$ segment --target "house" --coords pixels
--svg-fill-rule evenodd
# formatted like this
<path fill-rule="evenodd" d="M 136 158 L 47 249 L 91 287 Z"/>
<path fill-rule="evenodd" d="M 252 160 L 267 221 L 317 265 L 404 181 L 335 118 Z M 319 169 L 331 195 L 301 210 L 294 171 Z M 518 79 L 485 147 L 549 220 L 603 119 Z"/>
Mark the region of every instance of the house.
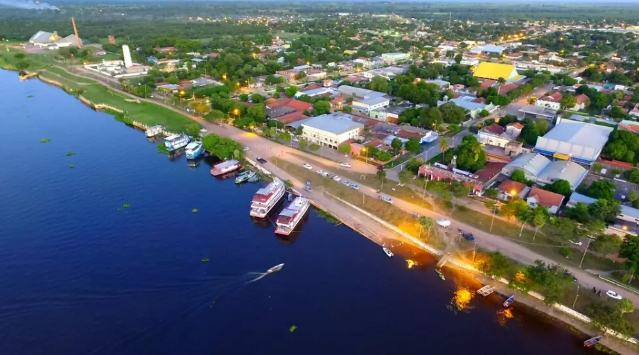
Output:
<path fill-rule="evenodd" d="M 367 98 L 359 99 L 353 99 L 351 106 L 354 109 L 366 113 L 375 110 L 387 107 L 390 105 L 390 98 L 385 96 L 376 96 Z"/>
<path fill-rule="evenodd" d="M 407 53 L 384 53 L 380 56 L 384 62 L 388 64 L 395 64 L 401 61 L 404 61 L 409 59 L 411 54 Z"/>
<path fill-rule="evenodd" d="M 420 141 L 420 145 L 432 142 L 438 138 L 438 133 L 433 131 L 428 131 L 424 133 L 408 129 L 408 127 L 403 127 L 396 131 L 395 130 L 395 135 L 399 138 L 403 139 L 407 141 L 411 139 L 416 139 Z"/>
<path fill-rule="evenodd" d="M 291 98 L 283 100 L 269 100 L 266 104 L 266 113 L 269 119 L 275 119 L 283 123 L 288 124 L 308 117 L 304 113 L 304 111 L 310 111 L 313 104 Z"/>
<path fill-rule="evenodd" d="M 546 207 L 549 212 L 553 214 L 556 214 L 564 200 L 564 196 L 553 192 L 541 189 L 537 187 L 532 187 L 526 198 L 527 204 L 532 208 L 536 208 L 537 206 L 541 206 Z"/>
<path fill-rule="evenodd" d="M 639 134 L 639 123 L 635 121 L 625 120 L 623 120 L 619 123 L 618 128 L 619 130 L 623 130 L 628 131 Z"/>
<path fill-rule="evenodd" d="M 505 201 L 515 198 L 523 198 L 531 190 L 526 184 L 508 179 L 507 179 L 495 188 L 498 192 L 498 198 Z"/>
<path fill-rule="evenodd" d="M 438 101 L 438 107 L 451 102 L 456 105 L 467 110 L 470 117 L 474 119 L 480 117 L 480 113 L 484 110 L 490 112 L 494 111 L 497 107 L 492 104 L 487 105 L 483 103 L 474 102 L 475 97 L 467 96 L 461 96 L 450 100 L 446 102 L 442 101 Z"/>
<path fill-rule="evenodd" d="M 302 123 L 303 131 L 303 138 L 309 142 L 335 149 L 341 144 L 349 139 L 353 139 L 359 136 L 364 126 L 362 123 L 355 122 L 347 119 L 343 119 L 334 114 L 327 114 L 309 118 Z"/>
<path fill-rule="evenodd" d="M 508 81 L 513 82 L 518 81 L 524 78 L 524 76 L 518 74 L 516 69 L 514 65 L 507 64 L 503 64 L 487 62 L 481 62 L 474 72 L 473 75 L 478 78 L 487 79 L 498 80 L 500 77 Z"/>
<path fill-rule="evenodd" d="M 558 92 L 553 93 L 553 94 L 539 98 L 535 103 L 535 106 L 549 108 L 554 110 L 558 110 L 562 107 L 560 107 L 560 101 L 562 97 L 562 95 Z"/>
<path fill-rule="evenodd" d="M 610 127 L 575 121 L 558 119 L 556 126 L 543 136 L 538 138 L 534 150 L 534 152 L 546 155 L 556 159 L 569 160 L 582 164 L 591 165 L 599 156 L 608 140 L 609 135 L 615 129 Z"/>
<path fill-rule="evenodd" d="M 329 87 L 333 85 L 333 80 L 331 79 L 327 79 L 322 82 L 322 86 L 327 87 Z"/>
<path fill-rule="evenodd" d="M 348 98 L 343 96 L 337 96 L 331 100 L 330 101 L 331 104 L 333 108 L 340 110 L 344 108 L 343 107 L 344 102 L 347 102 Z"/>
<path fill-rule="evenodd" d="M 470 50 L 473 53 L 489 55 L 493 54 L 500 55 L 504 52 L 505 48 L 501 46 L 489 45 L 484 45 L 486 46 L 481 46 L 475 47 Z"/>
<path fill-rule="evenodd" d="M 584 94 L 580 94 L 580 95 L 575 96 L 575 98 L 577 102 L 574 107 L 570 108 L 570 110 L 572 110 L 577 111 L 585 109 L 588 104 L 590 100 L 588 96 Z"/>
<path fill-rule="evenodd" d="M 637 118 L 639 118 L 639 104 L 635 104 L 635 106 L 630 110 L 628 114 Z"/>
<path fill-rule="evenodd" d="M 557 110 L 545 107 L 533 105 L 526 105 L 517 111 L 522 113 L 523 118 L 544 119 L 551 121 L 557 116 Z"/>
<path fill-rule="evenodd" d="M 29 39 L 29 43 L 42 48 L 56 49 L 58 48 L 74 46 L 78 46 L 78 41 L 81 46 L 82 44 L 82 40 L 76 38 L 75 34 L 72 34 L 64 38 L 58 35 L 57 30 L 52 33 L 44 31 L 39 31 Z"/>
<path fill-rule="evenodd" d="M 478 135 L 478 141 L 483 144 L 504 148 L 511 142 L 517 140 L 524 126 L 516 122 L 514 122 L 504 127 L 494 123 L 479 130 Z"/>
<path fill-rule="evenodd" d="M 488 162 L 484 168 L 474 173 L 461 170 L 455 168 L 453 163 L 447 166 L 436 162 L 432 165 L 427 164 L 420 167 L 418 172 L 418 176 L 427 178 L 433 181 L 454 180 L 470 187 L 472 192 L 481 196 L 485 189 L 492 185 L 499 175 L 500 171 L 505 164 L 503 163 Z"/>
<path fill-rule="evenodd" d="M 311 97 L 322 96 L 330 95 L 332 91 L 330 88 L 320 87 L 316 85 L 315 84 L 316 88 L 311 88 L 309 89 L 308 87 L 302 90 L 295 93 L 294 98 L 298 98 L 302 96 L 307 96 Z"/>
<path fill-rule="evenodd" d="M 171 46 L 167 47 L 160 47 L 152 48 L 156 51 L 162 53 L 172 52 L 178 50 L 174 47 Z"/>

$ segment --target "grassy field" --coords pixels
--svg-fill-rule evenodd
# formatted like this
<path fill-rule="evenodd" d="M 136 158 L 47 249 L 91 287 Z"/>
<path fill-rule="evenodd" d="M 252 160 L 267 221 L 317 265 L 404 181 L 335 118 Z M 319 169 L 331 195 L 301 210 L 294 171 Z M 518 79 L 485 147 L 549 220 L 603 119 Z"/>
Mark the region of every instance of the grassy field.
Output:
<path fill-rule="evenodd" d="M 69 73 L 63 69 L 58 67 L 51 67 L 46 70 L 55 74 L 71 80 L 77 83 L 93 84 L 97 83 L 93 80 L 77 76 Z"/>
<path fill-rule="evenodd" d="M 57 55 L 55 51 L 48 54 L 27 54 L 25 58 L 20 59 L 15 57 L 16 54 L 25 52 L 20 50 L 4 46 L 0 46 L 0 67 L 8 69 L 15 69 L 15 64 L 19 62 L 23 61 L 29 64 L 28 70 L 33 70 L 42 69 L 54 65 L 62 64 L 56 60 Z"/>

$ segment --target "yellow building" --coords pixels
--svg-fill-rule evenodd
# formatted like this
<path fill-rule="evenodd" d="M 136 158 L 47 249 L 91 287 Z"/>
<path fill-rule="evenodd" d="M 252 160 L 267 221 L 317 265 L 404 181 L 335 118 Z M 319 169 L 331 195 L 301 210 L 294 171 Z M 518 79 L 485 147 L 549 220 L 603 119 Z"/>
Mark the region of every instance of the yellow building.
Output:
<path fill-rule="evenodd" d="M 473 75 L 478 78 L 497 80 L 500 78 L 504 78 L 508 81 L 516 81 L 522 79 L 524 76 L 518 74 L 514 65 L 485 62 L 481 62 L 478 66 Z"/>

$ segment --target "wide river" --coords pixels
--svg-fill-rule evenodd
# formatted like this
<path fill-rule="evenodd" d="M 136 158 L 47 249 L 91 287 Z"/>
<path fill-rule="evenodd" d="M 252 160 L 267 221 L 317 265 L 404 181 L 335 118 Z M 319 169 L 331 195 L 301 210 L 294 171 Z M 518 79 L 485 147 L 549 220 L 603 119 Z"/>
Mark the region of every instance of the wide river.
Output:
<path fill-rule="evenodd" d="M 518 304 L 509 315 L 502 311 L 500 296 L 474 297 L 476 286 L 445 270 L 447 281 L 440 281 L 429 263 L 410 269 L 401 257 L 387 258 L 380 247 L 347 227 L 330 225 L 312 210 L 300 232 L 288 241 L 276 237 L 272 225 L 254 223 L 248 214 L 251 197 L 262 183 L 236 186 L 232 179 L 218 180 L 209 175 L 210 162 L 204 161 L 196 168 L 189 168 L 184 157 L 170 161 L 141 132 L 128 127 L 104 113 L 95 112 L 69 94 L 36 80 L 19 82 L 16 73 L 0 70 L 0 134 L 4 148 L 0 150 L 0 354 L 13 355 L 129 354 L 142 355 L 177 354 L 593 354 L 582 346 L 583 339 L 558 323 Z M 287 263 L 282 271 L 248 284 L 259 273 L 278 263 Z"/>

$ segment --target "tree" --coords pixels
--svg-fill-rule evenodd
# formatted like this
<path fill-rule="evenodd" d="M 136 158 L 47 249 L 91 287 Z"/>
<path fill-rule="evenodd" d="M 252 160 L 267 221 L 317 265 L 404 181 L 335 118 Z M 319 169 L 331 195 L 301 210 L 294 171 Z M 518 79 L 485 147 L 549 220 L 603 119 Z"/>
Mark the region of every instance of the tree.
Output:
<path fill-rule="evenodd" d="M 303 134 L 303 130 L 304 126 L 301 125 L 297 127 L 295 134 L 297 136 L 302 136 Z"/>
<path fill-rule="evenodd" d="M 617 303 L 617 308 L 621 314 L 634 312 L 634 306 L 631 300 L 627 298 L 624 298 Z"/>
<path fill-rule="evenodd" d="M 511 261 L 501 253 L 497 251 L 498 252 L 490 252 L 486 253 L 487 258 L 479 262 L 478 266 L 479 270 L 488 275 L 498 277 L 504 277 L 508 275 L 511 269 Z"/>
<path fill-rule="evenodd" d="M 417 139 L 412 138 L 410 139 L 404 143 L 404 148 L 408 151 L 412 153 L 419 153 L 421 149 L 420 145 L 420 141 Z"/>
<path fill-rule="evenodd" d="M 299 90 L 299 88 L 294 86 L 291 86 L 285 89 L 285 93 L 287 97 L 293 97 Z"/>
<path fill-rule="evenodd" d="M 442 154 L 442 162 L 443 162 L 446 151 L 447 151 L 451 148 L 450 147 L 446 138 L 442 138 L 438 144 L 439 148 L 440 147 Z"/>
<path fill-rule="evenodd" d="M 629 202 L 633 203 L 638 200 L 639 196 L 636 190 L 631 190 L 628 195 L 627 198 Z"/>
<path fill-rule="evenodd" d="M 219 110 L 213 110 L 209 112 L 209 113 L 205 115 L 205 119 L 208 121 L 222 120 L 227 118 L 226 114 L 223 112 Z"/>
<path fill-rule="evenodd" d="M 511 174 L 510 179 L 514 181 L 526 184 L 527 182 L 527 178 L 526 180 L 525 173 L 521 170 L 516 170 Z"/>
<path fill-rule="evenodd" d="M 550 217 L 550 214 L 544 206 L 538 206 L 533 210 L 532 219 L 532 223 L 535 227 L 535 233 L 533 237 L 533 241 L 535 238 L 539 228 L 543 228 L 543 227 L 548 221 Z"/>
<path fill-rule="evenodd" d="M 209 134 L 202 138 L 202 143 L 205 150 L 221 159 L 226 159 L 234 157 L 234 150 L 240 150 L 240 156 L 243 151 L 243 146 L 239 143 L 229 138 L 223 137 L 213 134 Z"/>
<path fill-rule="evenodd" d="M 434 225 L 435 221 L 432 217 L 428 217 L 422 216 L 419 219 L 420 227 L 421 225 L 420 232 L 421 232 L 421 229 L 426 229 L 428 232 L 427 238 L 428 236 L 429 238 L 431 229 Z M 420 239 L 421 237 L 421 233 L 420 234 Z"/>
<path fill-rule="evenodd" d="M 608 234 L 604 234 L 597 237 L 597 238 L 593 243 L 593 249 L 597 252 L 604 254 L 612 254 L 618 252 L 621 246 L 622 242 L 621 238 L 619 236 Z"/>
<path fill-rule="evenodd" d="M 312 151 L 316 151 L 321 147 L 318 145 L 313 143 L 313 145 L 312 143 L 309 147 L 309 149 Z"/>
<path fill-rule="evenodd" d="M 592 184 L 587 187 L 585 191 L 585 195 L 597 199 L 601 199 L 614 200 L 614 192 L 618 187 L 610 181 L 593 181 Z"/>
<path fill-rule="evenodd" d="M 484 196 L 495 199 L 498 195 L 498 191 L 494 188 L 491 187 L 491 188 L 486 189 L 483 194 Z"/>
<path fill-rule="evenodd" d="M 625 277 L 624 275 L 624 280 L 629 282 L 634 278 L 634 274 L 639 270 L 639 236 L 635 236 L 627 235 L 626 238 L 620 248 L 619 252 L 619 256 L 627 259 L 624 265 L 628 273 Z"/>
<path fill-rule="evenodd" d="M 29 63 L 28 63 L 24 61 L 20 61 L 14 65 L 17 70 L 25 70 L 29 67 Z"/>
<path fill-rule="evenodd" d="M 410 183 L 414 176 L 412 171 L 408 170 L 403 170 L 398 173 L 399 177 L 400 183 L 405 185 L 406 184 Z"/>
<path fill-rule="evenodd" d="M 378 170 L 376 174 L 377 177 L 383 185 L 383 183 L 386 177 L 386 171 L 384 170 Z"/>
<path fill-rule="evenodd" d="M 572 277 L 566 273 L 566 270 L 556 265 L 550 265 L 546 266 L 544 262 L 536 260 L 534 265 L 526 267 L 525 273 L 531 282 L 532 283 L 531 288 L 539 292 L 544 295 L 544 303 L 551 305 L 556 303 L 560 303 L 563 301 L 565 290 L 570 286 L 573 281 Z"/>
<path fill-rule="evenodd" d="M 563 247 L 559 250 L 561 254 L 567 258 L 571 258 L 570 257 L 572 254 L 572 252 L 570 248 L 567 247 Z"/>
<path fill-rule="evenodd" d="M 562 217 L 553 217 L 548 224 L 553 228 L 547 228 L 547 232 L 546 235 L 552 238 L 560 241 L 575 240 L 580 237 L 580 231 L 578 222 L 568 218 Z"/>
<path fill-rule="evenodd" d="M 403 144 L 401 140 L 397 138 L 394 138 L 391 142 L 391 147 L 392 147 L 395 154 L 397 154 L 402 148 Z"/>
<path fill-rule="evenodd" d="M 300 139 L 299 145 L 302 150 L 303 150 L 307 147 L 308 143 L 306 139 Z"/>
<path fill-rule="evenodd" d="M 574 107 L 577 103 L 577 101 L 575 97 L 569 94 L 565 94 L 559 101 L 561 108 L 565 109 L 569 109 Z"/>
<path fill-rule="evenodd" d="M 625 178 L 629 181 L 636 184 L 639 184 L 639 169 L 635 168 L 631 168 L 633 169 L 627 170 L 624 174 Z M 634 191 L 636 190 L 631 190 Z"/>
<path fill-rule="evenodd" d="M 280 139 L 288 143 L 291 142 L 292 138 L 291 134 L 287 131 L 286 131 L 282 133 L 277 137 Z"/>
<path fill-rule="evenodd" d="M 268 131 L 266 132 L 268 132 L 268 136 L 274 138 L 277 134 L 277 128 L 275 127 L 269 127 Z"/>
<path fill-rule="evenodd" d="M 202 116 L 206 114 L 210 111 L 210 109 L 206 103 L 202 102 L 194 102 L 191 106 L 196 112 L 199 116 Z"/>
<path fill-rule="evenodd" d="M 258 122 L 262 123 L 266 121 L 266 117 L 267 117 L 265 105 L 262 103 L 260 104 L 255 104 L 247 109 L 247 115 L 252 117 L 254 118 L 256 122 Z"/>
<path fill-rule="evenodd" d="M 307 73 L 306 75 L 305 71 L 300 71 L 300 72 L 296 74 L 295 78 L 296 80 L 300 80 L 305 78 L 307 77 Z"/>
<path fill-rule="evenodd" d="M 328 101 L 322 100 L 316 102 L 313 107 L 313 111 L 314 115 L 319 115 L 326 114 L 330 113 L 331 107 L 330 103 Z"/>
<path fill-rule="evenodd" d="M 372 78 L 370 86 L 371 90 L 387 93 L 389 86 L 389 81 L 386 79 L 380 76 L 376 76 Z"/>
<path fill-rule="evenodd" d="M 460 124 L 466 120 L 466 113 L 464 109 L 456 105 L 452 102 L 443 104 L 439 107 L 444 123 L 455 124 Z"/>
<path fill-rule="evenodd" d="M 341 153 L 346 154 L 350 154 L 351 150 L 351 145 L 349 144 L 343 144 L 338 147 L 338 148 Z"/>
<path fill-rule="evenodd" d="M 560 194 L 568 198 L 572 193 L 572 189 L 570 183 L 566 180 L 557 180 L 552 183 L 553 184 L 546 185 L 543 187 L 544 189 L 555 193 Z"/>

